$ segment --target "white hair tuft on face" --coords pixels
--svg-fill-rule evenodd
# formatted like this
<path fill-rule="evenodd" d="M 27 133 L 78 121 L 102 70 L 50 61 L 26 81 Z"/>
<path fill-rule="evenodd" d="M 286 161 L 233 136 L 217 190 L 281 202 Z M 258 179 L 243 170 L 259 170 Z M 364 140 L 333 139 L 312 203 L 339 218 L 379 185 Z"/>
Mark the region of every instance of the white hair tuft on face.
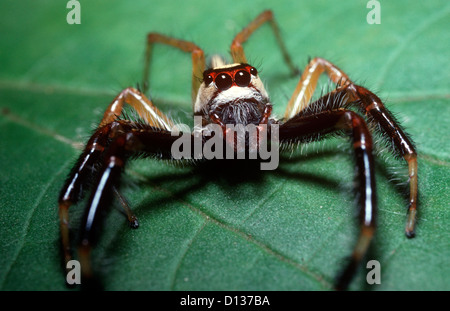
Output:
<path fill-rule="evenodd" d="M 210 65 L 212 68 L 223 67 L 227 65 L 227 63 L 222 56 L 218 55 L 213 55 L 210 60 Z"/>

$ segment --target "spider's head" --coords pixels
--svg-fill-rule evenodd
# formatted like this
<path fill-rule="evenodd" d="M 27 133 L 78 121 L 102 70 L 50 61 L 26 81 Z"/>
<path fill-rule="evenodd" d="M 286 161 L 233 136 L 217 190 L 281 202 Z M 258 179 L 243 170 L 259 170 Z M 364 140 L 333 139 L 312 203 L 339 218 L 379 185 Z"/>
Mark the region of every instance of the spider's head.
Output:
<path fill-rule="evenodd" d="M 194 108 L 195 115 L 201 115 L 211 123 L 210 117 L 211 113 L 215 113 L 223 124 L 243 124 L 244 126 L 248 124 L 259 124 L 264 117 L 264 111 L 266 106 L 269 102 L 269 98 L 256 69 L 248 64 L 242 64 L 237 63 L 233 64 L 216 66 L 210 69 L 205 70 L 203 74 L 203 81 L 199 89 Z"/>

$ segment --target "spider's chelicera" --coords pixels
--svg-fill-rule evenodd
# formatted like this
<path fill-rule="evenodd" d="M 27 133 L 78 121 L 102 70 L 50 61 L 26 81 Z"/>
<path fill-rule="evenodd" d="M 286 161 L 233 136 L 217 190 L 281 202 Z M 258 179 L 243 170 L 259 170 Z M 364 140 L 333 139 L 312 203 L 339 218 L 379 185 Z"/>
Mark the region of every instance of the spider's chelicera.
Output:
<path fill-rule="evenodd" d="M 71 171 L 59 197 L 59 209 L 61 236 L 65 262 L 72 258 L 69 234 L 69 207 L 79 201 L 89 185 L 93 189 L 82 220 L 78 252 L 84 278 L 89 279 L 93 273 L 90 257 L 91 250 L 97 239 L 103 213 L 110 203 L 111 196 L 115 195 L 123 205 L 132 228 L 138 226 L 137 220 L 117 189 L 119 179 L 127 160 L 137 155 L 177 160 L 182 159 L 211 159 L 248 158 L 263 162 L 267 159 L 265 169 L 275 169 L 278 164 L 278 146 L 294 148 L 300 144 L 320 140 L 335 134 L 350 137 L 355 160 L 360 233 L 349 262 L 337 279 L 336 288 L 343 289 L 347 287 L 358 265 L 366 253 L 375 232 L 377 207 L 372 138 L 369 128 L 377 131 L 389 144 L 392 153 L 406 161 L 409 173 L 409 201 L 405 232 L 408 237 L 414 237 L 417 202 L 417 156 L 413 143 L 379 98 L 369 90 L 352 82 L 344 72 L 332 63 L 322 58 L 314 58 L 307 65 L 288 104 L 283 118 L 277 119 L 272 116 L 272 104 L 256 68 L 248 64 L 242 46 L 256 29 L 267 22 L 271 26 L 286 64 L 295 76 L 297 71 L 284 45 L 271 11 L 264 11 L 234 38 L 231 47 L 232 64 L 228 64 L 221 57 L 213 56 L 207 69 L 203 50 L 191 42 L 172 38 L 158 33 L 150 33 L 147 37 L 146 60 L 144 74 L 143 91 L 130 87 L 119 93 L 106 110 L 98 127 L 87 143 L 76 164 Z M 193 67 L 192 78 L 192 98 L 195 123 L 194 130 L 190 131 L 176 124 L 156 107 L 145 95 L 147 89 L 152 50 L 155 43 L 169 45 L 191 54 Z M 324 72 L 337 87 L 317 100 L 311 100 L 319 78 Z M 129 104 L 140 116 L 135 120 L 127 119 L 123 114 L 123 104 Z"/>

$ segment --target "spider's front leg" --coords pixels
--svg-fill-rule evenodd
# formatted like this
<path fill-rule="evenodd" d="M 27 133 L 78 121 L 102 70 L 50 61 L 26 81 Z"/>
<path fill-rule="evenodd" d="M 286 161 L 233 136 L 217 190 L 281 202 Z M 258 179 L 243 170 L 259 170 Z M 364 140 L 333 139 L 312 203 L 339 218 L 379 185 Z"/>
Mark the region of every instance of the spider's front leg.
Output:
<path fill-rule="evenodd" d="M 365 88 L 352 83 L 343 87 L 341 92 L 348 94 L 349 100 L 359 104 L 359 109 L 369 117 L 371 122 L 378 126 L 382 134 L 387 141 L 392 141 L 393 155 L 403 157 L 408 166 L 409 186 L 409 204 L 405 229 L 405 233 L 408 238 L 413 238 L 415 235 L 415 231 L 417 208 L 418 186 L 418 171 L 417 154 L 413 142 L 392 115 L 385 107 L 380 99 L 374 94 Z"/>
<path fill-rule="evenodd" d="M 357 168 L 358 196 L 360 231 L 359 238 L 354 249 L 349 263 L 337 282 L 336 289 L 345 289 L 348 285 L 359 263 L 365 254 L 373 237 L 376 225 L 376 215 L 377 207 L 373 157 L 372 152 L 373 145 L 371 135 L 363 118 L 351 110 L 339 109 L 319 112 L 311 115 L 303 116 L 299 115 L 289 120 L 285 123 L 281 124 L 279 131 L 280 143 L 302 143 L 320 139 L 330 133 L 342 131 L 348 134 L 352 139 L 352 145 L 354 150 L 355 162 Z"/>
<path fill-rule="evenodd" d="M 172 121 L 154 106 L 150 100 L 137 90 L 133 88 L 127 88 L 117 95 L 106 110 L 98 128 L 89 140 L 86 145 L 76 164 L 72 169 L 60 193 L 59 200 L 59 208 L 60 228 L 62 247 L 65 263 L 72 259 L 69 231 L 69 208 L 80 200 L 83 196 L 86 190 L 91 187 L 101 169 L 103 168 L 102 175 L 105 168 L 104 162 L 108 155 L 113 150 L 119 146 L 121 141 L 118 137 L 120 133 L 129 133 L 128 142 L 125 149 L 129 148 L 129 139 L 137 136 L 136 132 L 136 128 L 143 131 L 148 131 L 165 133 L 169 132 L 173 125 Z M 143 121 L 137 127 L 135 123 L 123 120 L 117 122 L 117 117 L 121 114 L 125 104 L 129 104 L 139 115 Z M 131 226 L 137 228 L 137 221 L 131 210 L 123 198 L 114 186 L 110 187 L 118 198 L 126 213 Z M 111 176 L 117 175 L 117 169 L 111 169 Z M 162 150 L 167 150 L 167 146 L 161 146 Z"/>
<path fill-rule="evenodd" d="M 109 208 L 115 188 L 119 183 L 121 173 L 128 158 L 137 153 L 145 155 L 156 155 L 163 158 L 171 158 L 171 145 L 179 136 L 172 135 L 170 131 L 156 128 L 147 124 L 142 123 L 138 124 L 127 120 L 117 120 L 98 129 L 89 142 L 85 151 L 80 157 L 79 164 L 73 171 L 78 178 L 73 177 L 68 179 L 69 186 L 64 187 L 60 199 L 60 213 L 66 213 L 71 203 L 76 203 L 75 195 L 79 194 L 72 190 L 76 188 L 80 190 L 85 186 L 83 182 L 86 175 L 90 173 L 96 175 L 92 192 L 82 219 L 79 246 L 79 256 L 83 277 L 90 278 L 92 274 L 90 255 L 92 247 L 96 243 L 103 216 Z M 61 231 L 66 260 L 70 259 L 70 243 L 68 233 L 68 215 L 66 221 L 61 223 Z M 91 172 L 87 165 L 97 165 L 95 172 Z M 107 137 L 108 143 L 100 146 L 99 141 L 105 142 Z M 90 152 L 90 150 L 98 150 L 98 153 Z M 93 142 L 96 141 L 95 148 Z"/>
<path fill-rule="evenodd" d="M 97 169 L 98 164 L 105 149 L 109 143 L 109 137 L 108 139 L 110 128 L 107 126 L 103 126 L 97 130 L 87 143 L 85 148 L 74 167 L 72 169 L 64 185 L 61 190 L 58 201 L 59 205 L 60 230 L 62 247 L 64 255 L 64 262 L 66 263 L 72 259 L 70 238 L 69 231 L 69 209 L 72 205 L 77 203 L 83 196 L 86 189 Z"/>
<path fill-rule="evenodd" d="M 96 180 L 82 220 L 82 225 L 79 246 L 79 252 L 80 262 L 84 276 L 88 277 L 92 276 L 90 253 L 98 238 L 98 232 L 101 225 L 103 216 L 110 205 L 114 187 L 118 185 L 121 173 L 128 158 L 134 154 L 155 155 L 162 158 L 171 158 L 171 145 L 179 136 L 172 135 L 170 131 L 155 128 L 146 124 L 130 122 L 131 121 L 120 120 L 107 125 L 110 129 L 110 137 L 111 141 L 102 159 L 102 165 Z"/>
<path fill-rule="evenodd" d="M 286 119 L 292 118 L 300 114 L 309 113 L 308 108 L 312 103 L 310 100 L 316 88 L 318 80 L 321 74 L 326 73 L 332 82 L 337 85 L 337 89 L 331 93 L 341 94 L 347 100 L 326 101 L 331 104 L 331 108 L 336 108 L 336 105 L 342 104 L 343 108 L 353 106 L 368 117 L 368 122 L 372 125 L 374 129 L 378 130 L 386 141 L 391 142 L 392 152 L 395 156 L 402 156 L 408 165 L 409 181 L 409 203 L 405 231 L 406 236 L 410 238 L 415 236 L 415 229 L 417 209 L 418 185 L 418 173 L 417 154 L 413 143 L 397 121 L 384 105 L 382 101 L 373 93 L 361 86 L 354 84 L 347 75 L 342 70 L 332 63 L 322 58 L 316 57 L 310 61 L 303 72 L 302 76 L 288 104 L 285 114 Z"/>

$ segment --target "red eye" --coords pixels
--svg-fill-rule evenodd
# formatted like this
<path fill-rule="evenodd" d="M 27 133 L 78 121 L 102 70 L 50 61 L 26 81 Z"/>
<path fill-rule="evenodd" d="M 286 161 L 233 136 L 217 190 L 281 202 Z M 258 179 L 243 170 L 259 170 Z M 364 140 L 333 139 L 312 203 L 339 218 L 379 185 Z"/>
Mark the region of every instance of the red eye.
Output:
<path fill-rule="evenodd" d="M 231 87 L 233 83 L 231 76 L 225 73 L 222 73 L 218 75 L 217 76 L 215 79 L 215 83 L 218 89 L 222 91 L 227 89 Z"/>
<path fill-rule="evenodd" d="M 251 76 L 250 75 L 247 71 L 241 70 L 235 74 L 235 82 L 238 86 L 243 87 L 248 86 L 251 80 Z"/>

